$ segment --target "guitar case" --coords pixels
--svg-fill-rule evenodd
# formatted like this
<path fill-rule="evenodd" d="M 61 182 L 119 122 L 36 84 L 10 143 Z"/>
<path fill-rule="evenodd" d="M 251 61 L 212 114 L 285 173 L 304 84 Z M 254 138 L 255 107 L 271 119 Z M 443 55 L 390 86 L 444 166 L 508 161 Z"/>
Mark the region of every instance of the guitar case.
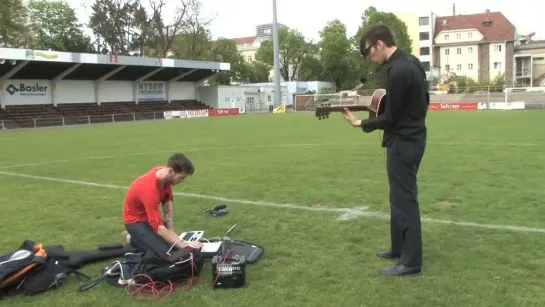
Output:
<path fill-rule="evenodd" d="M 104 260 L 108 260 L 122 257 L 127 253 L 139 252 L 140 250 L 131 245 L 124 245 L 115 243 L 117 244 L 106 244 L 98 245 L 96 249 L 80 251 L 76 251 L 66 252 L 62 245 L 52 245 L 44 247 L 47 252 L 47 256 L 57 260 L 59 264 L 67 268 L 74 269 L 78 269 L 88 264 L 99 262 Z"/>
<path fill-rule="evenodd" d="M 223 243 L 226 250 L 232 250 L 236 254 L 240 256 L 244 256 L 246 263 L 252 264 L 256 262 L 262 256 L 264 252 L 264 248 L 255 244 L 249 242 L 233 240 L 234 241 L 228 241 Z"/>

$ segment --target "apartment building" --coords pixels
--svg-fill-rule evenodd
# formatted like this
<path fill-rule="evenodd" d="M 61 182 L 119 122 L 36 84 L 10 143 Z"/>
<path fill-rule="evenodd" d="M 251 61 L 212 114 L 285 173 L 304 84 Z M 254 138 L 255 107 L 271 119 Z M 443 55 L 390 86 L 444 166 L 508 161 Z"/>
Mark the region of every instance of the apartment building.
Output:
<path fill-rule="evenodd" d="M 459 76 L 467 76 L 479 82 L 486 82 L 494 80 L 500 74 L 504 74 L 507 85 L 513 82 L 515 30 L 515 26 L 500 12 L 492 12 L 488 10 L 484 13 L 477 14 L 436 17 L 435 22 L 433 56 L 435 63 L 440 69 L 442 75 L 446 72 L 451 72 Z"/>
<path fill-rule="evenodd" d="M 255 60 L 255 54 L 259 48 L 262 42 L 268 39 L 272 39 L 272 23 L 267 24 L 256 25 L 256 36 L 233 38 L 237 46 L 238 51 L 244 56 L 245 60 L 250 61 Z M 278 26 L 280 28 L 288 26 L 279 23 Z"/>
<path fill-rule="evenodd" d="M 406 24 L 409 36 L 412 41 L 412 54 L 417 57 L 418 57 L 426 71 L 427 79 L 431 86 L 436 85 L 440 80 L 440 73 L 439 68 L 434 65 L 433 48 L 433 43 L 436 14 L 429 12 L 408 12 L 395 14 L 396 16 Z"/>

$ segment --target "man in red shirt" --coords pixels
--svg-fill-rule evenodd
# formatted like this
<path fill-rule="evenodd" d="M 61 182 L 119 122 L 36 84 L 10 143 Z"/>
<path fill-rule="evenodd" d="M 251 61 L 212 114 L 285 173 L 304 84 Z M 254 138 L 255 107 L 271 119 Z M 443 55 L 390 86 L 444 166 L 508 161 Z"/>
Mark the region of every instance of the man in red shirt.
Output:
<path fill-rule="evenodd" d="M 193 164 L 184 154 L 176 153 L 167 160 L 167 165 L 154 167 L 144 174 L 135 179 L 127 191 L 123 208 L 123 220 L 127 231 L 123 232 L 124 240 L 138 248 L 149 249 L 160 255 L 165 254 L 176 248 L 192 247 L 197 249 L 203 247 L 200 242 L 183 243 L 174 230 L 172 214 L 173 195 L 172 186 L 182 182 L 195 171 Z M 160 203 L 163 208 L 164 220 L 159 209 Z"/>

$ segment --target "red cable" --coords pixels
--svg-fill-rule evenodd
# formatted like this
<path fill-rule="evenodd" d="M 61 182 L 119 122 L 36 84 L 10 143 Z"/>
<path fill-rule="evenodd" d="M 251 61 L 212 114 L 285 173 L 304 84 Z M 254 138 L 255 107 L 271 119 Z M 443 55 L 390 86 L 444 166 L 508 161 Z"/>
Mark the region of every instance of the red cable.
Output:
<path fill-rule="evenodd" d="M 142 284 L 134 284 L 132 283 L 127 286 L 127 292 L 129 295 L 133 295 L 137 292 L 137 299 L 141 299 L 146 298 L 141 293 L 151 293 L 154 298 L 159 299 L 163 298 L 172 294 L 175 290 L 175 286 L 170 280 L 165 283 L 153 281 L 149 275 L 145 274 L 138 274 L 132 277 L 134 281 L 137 277 L 141 277 L 150 281 Z M 194 266 L 194 260 L 192 254 L 190 259 L 191 269 L 191 275 L 186 284 L 180 291 L 185 291 L 192 287 L 193 281 L 195 277 Z M 131 291 L 131 286 L 135 286 L 137 290 Z M 165 291 L 169 291 L 166 295 L 162 296 L 160 295 Z"/>

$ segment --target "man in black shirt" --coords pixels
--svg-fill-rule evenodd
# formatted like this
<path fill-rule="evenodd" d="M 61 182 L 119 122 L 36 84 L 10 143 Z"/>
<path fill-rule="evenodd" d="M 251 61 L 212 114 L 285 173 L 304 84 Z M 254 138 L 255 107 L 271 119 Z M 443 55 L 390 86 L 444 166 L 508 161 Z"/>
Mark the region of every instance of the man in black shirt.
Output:
<path fill-rule="evenodd" d="M 360 51 L 362 55 L 372 61 L 382 64 L 387 76 L 388 84 L 386 90 L 385 112 L 379 116 L 363 120 L 357 120 L 346 108 L 343 113 L 344 118 L 354 127 L 360 127 L 366 134 L 378 129 L 384 131 L 382 147 L 386 147 L 388 182 L 389 180 L 391 216 L 390 220 L 391 246 L 389 250 L 376 254 L 383 258 L 400 258 L 397 264 L 389 268 L 381 270 L 381 274 L 397 276 L 417 274 L 421 272 L 422 260 L 422 246 L 421 223 L 417 193 L 417 174 L 426 146 L 427 131 L 425 122 L 429 101 L 429 94 L 427 88 L 426 74 L 419 61 L 413 56 L 405 53 L 396 47 L 392 32 L 387 26 L 381 24 L 371 27 L 361 40 L 360 45 Z"/>

